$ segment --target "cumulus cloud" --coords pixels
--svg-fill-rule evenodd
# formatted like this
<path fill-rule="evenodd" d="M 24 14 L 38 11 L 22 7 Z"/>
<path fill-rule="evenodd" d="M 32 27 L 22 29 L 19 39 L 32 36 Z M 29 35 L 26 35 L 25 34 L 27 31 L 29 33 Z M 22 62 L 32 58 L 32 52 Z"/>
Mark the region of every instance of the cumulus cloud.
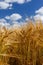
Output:
<path fill-rule="evenodd" d="M 17 13 L 13 13 L 12 15 L 4 17 L 5 18 L 0 19 L 0 28 L 1 26 L 10 27 L 19 27 L 20 25 L 18 21 L 18 20 L 22 19 L 22 16 L 21 15 Z M 8 20 L 10 21 L 7 21 Z"/>
<path fill-rule="evenodd" d="M 42 14 L 43 14 L 43 7 L 41 7 L 41 8 L 35 11 L 35 13 Z"/>
<path fill-rule="evenodd" d="M 25 21 L 29 21 L 29 17 L 28 16 L 25 20 Z"/>
<path fill-rule="evenodd" d="M 18 20 L 22 18 L 23 17 L 19 14 L 15 14 L 17 13 L 13 14 L 10 16 L 11 20 L 14 20 L 12 21 L 17 20 Z"/>
<path fill-rule="evenodd" d="M 35 20 L 39 20 L 43 21 L 43 7 L 42 7 L 37 10 L 35 12 L 36 15 L 30 17 L 33 18 Z"/>
<path fill-rule="evenodd" d="M 4 2 L 0 2 L 0 9 L 6 9 L 12 7 L 12 4 L 11 4 Z"/>
<path fill-rule="evenodd" d="M 43 22 L 43 15 L 38 14 L 34 16 L 34 20 L 42 20 Z"/>
<path fill-rule="evenodd" d="M 10 27 L 10 24 L 6 22 L 7 23 L 2 22 L 1 24 L 0 22 L 0 27 L 1 27 L 5 26 L 6 28 Z"/>
<path fill-rule="evenodd" d="M 10 16 L 6 16 L 5 19 L 10 19 Z"/>
<path fill-rule="evenodd" d="M 10 23 L 6 23 L 8 22 L 3 18 L 1 19 L 0 20 L 0 27 L 4 27 L 2 26 L 9 27 L 10 25 Z"/>
<path fill-rule="evenodd" d="M 22 16 L 21 15 L 17 13 L 13 13 L 12 15 L 4 17 L 5 18 L 0 19 L 0 27 L 3 27 L 4 26 L 9 29 L 10 28 L 15 28 L 16 29 L 20 27 L 25 25 L 27 23 L 24 21 L 28 21 L 29 20 L 28 17 L 23 21 L 22 20 Z M 21 22 L 18 22 L 19 21 Z"/>
<path fill-rule="evenodd" d="M 26 1 L 24 0 L 18 0 L 17 3 L 22 4 Z"/>
<path fill-rule="evenodd" d="M 1 0 L 0 3 L 0 9 L 7 9 L 7 8 L 11 9 L 13 4 L 13 3 L 17 2 L 15 3 L 22 4 L 26 2 L 30 2 L 32 0 Z M 11 4 L 10 5 L 10 3 L 11 3 Z"/>
<path fill-rule="evenodd" d="M 1 20 L 0 18 L 0 23 L 3 22 L 5 23 L 6 21 L 3 17 Z"/>
<path fill-rule="evenodd" d="M 16 21 L 15 21 L 13 25 L 11 27 L 16 29 L 20 27 L 22 25 Z"/>
<path fill-rule="evenodd" d="M 14 21 L 21 19 L 22 17 L 20 14 L 14 13 L 12 15 L 4 17 L 7 19 L 11 19 L 9 20 Z"/>
<path fill-rule="evenodd" d="M 22 4 L 26 2 L 30 2 L 32 0 L 3 0 L 8 3 L 12 3 L 16 2 L 17 3 Z"/>

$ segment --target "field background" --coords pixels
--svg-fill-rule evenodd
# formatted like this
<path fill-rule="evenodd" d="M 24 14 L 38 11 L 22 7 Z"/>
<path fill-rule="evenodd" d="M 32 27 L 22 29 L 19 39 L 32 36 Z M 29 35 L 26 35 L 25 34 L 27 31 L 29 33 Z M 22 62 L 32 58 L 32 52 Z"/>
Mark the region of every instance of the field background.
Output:
<path fill-rule="evenodd" d="M 0 29 L 0 65 L 43 65 L 43 25 L 40 20 L 38 24 L 38 22 L 36 23 L 32 23 L 31 21 L 29 22 L 28 22 L 24 25 L 19 28 L 18 26 L 18 28 L 6 29 L 5 27 L 1 28 Z"/>

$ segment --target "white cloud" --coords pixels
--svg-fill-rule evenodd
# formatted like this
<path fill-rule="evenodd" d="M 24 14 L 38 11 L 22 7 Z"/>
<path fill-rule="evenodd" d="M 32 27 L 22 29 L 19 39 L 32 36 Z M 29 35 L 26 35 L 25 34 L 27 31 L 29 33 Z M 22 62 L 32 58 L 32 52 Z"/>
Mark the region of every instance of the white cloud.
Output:
<path fill-rule="evenodd" d="M 11 9 L 13 4 L 14 2 L 15 4 L 15 2 L 19 4 L 22 4 L 26 2 L 30 2 L 32 0 L 3 0 L 1 1 L 0 2 L 0 9 L 8 9 L 6 8 Z M 11 4 L 10 5 L 10 3 L 11 3 Z"/>
<path fill-rule="evenodd" d="M 7 19 L 9 19 L 12 21 L 15 21 L 21 19 L 23 17 L 19 14 L 15 13 L 9 16 L 4 17 Z"/>
<path fill-rule="evenodd" d="M 43 15 L 38 14 L 34 16 L 34 20 L 39 20 L 43 21 Z"/>
<path fill-rule="evenodd" d="M 16 2 L 20 4 L 22 4 L 26 2 L 30 2 L 32 0 L 3 0 L 8 3 L 12 3 Z"/>
<path fill-rule="evenodd" d="M 5 19 L 10 19 L 10 16 L 6 16 Z"/>
<path fill-rule="evenodd" d="M 21 15 L 17 13 L 13 13 L 12 15 L 4 17 L 5 18 L 0 19 L 0 27 L 3 27 L 4 26 L 10 29 L 11 28 L 17 29 L 21 27 L 22 26 L 27 25 L 25 24 L 28 22 L 24 22 L 30 20 L 28 18 L 28 17 L 25 19 L 23 23 L 20 19 L 22 19 L 22 16 Z M 17 21 L 20 20 L 20 22 Z M 12 24 L 12 25 L 11 26 L 11 24 Z"/>
<path fill-rule="evenodd" d="M 35 12 L 36 15 L 30 17 L 30 18 L 35 20 L 39 20 L 43 21 L 43 7 L 42 7 L 37 10 Z"/>
<path fill-rule="evenodd" d="M 41 7 L 41 8 L 35 11 L 35 13 L 42 14 L 43 14 L 43 7 Z"/>
<path fill-rule="evenodd" d="M 10 19 L 14 21 L 14 20 L 18 20 L 22 18 L 23 17 L 19 14 L 15 13 L 16 14 L 12 14 L 10 17 Z"/>
<path fill-rule="evenodd" d="M 4 17 L 5 18 L 0 19 L 0 28 L 2 26 L 3 27 L 4 26 L 9 28 L 10 27 L 19 27 L 20 25 L 18 21 L 18 20 L 23 18 L 22 17 L 20 14 L 14 13 L 12 15 Z M 10 22 L 7 21 L 8 19 L 9 21 Z M 11 26 L 11 24 L 12 24 L 12 25 Z"/>
<path fill-rule="evenodd" d="M 6 9 L 12 7 L 12 4 L 11 4 L 4 2 L 0 2 L 0 9 Z"/>
<path fill-rule="evenodd" d="M 5 23 L 6 21 L 3 17 L 1 20 L 0 18 L 0 23 L 4 23 L 3 22 Z"/>
<path fill-rule="evenodd" d="M 10 23 L 6 23 L 8 22 L 3 18 L 1 19 L 0 20 L 0 27 L 4 27 L 2 26 L 9 27 L 10 25 Z"/>
<path fill-rule="evenodd" d="M 12 28 L 15 28 L 16 29 L 20 27 L 21 26 L 20 23 L 19 24 L 16 20 L 12 26 Z"/>
<path fill-rule="evenodd" d="M 17 2 L 17 0 L 4 0 L 5 2 L 10 3 Z"/>
<path fill-rule="evenodd" d="M 11 27 L 13 28 L 17 28 L 20 27 L 21 24 L 17 21 L 23 18 L 22 17 L 21 15 L 17 13 L 13 13 L 12 15 L 8 16 L 7 16 L 4 18 L 10 21 L 11 21 L 12 25 Z"/>
<path fill-rule="evenodd" d="M 0 27 L 4 27 L 2 26 L 9 27 L 10 25 L 10 24 L 6 22 L 7 23 L 2 22 L 1 24 L 0 22 Z"/>
<path fill-rule="evenodd" d="M 25 20 L 25 21 L 29 21 L 29 17 L 28 16 Z"/>
<path fill-rule="evenodd" d="M 8 22 L 4 23 L 4 26 L 8 28 L 11 26 L 10 23 L 6 23 Z"/>
<path fill-rule="evenodd" d="M 17 3 L 22 4 L 26 1 L 24 0 L 18 0 Z"/>

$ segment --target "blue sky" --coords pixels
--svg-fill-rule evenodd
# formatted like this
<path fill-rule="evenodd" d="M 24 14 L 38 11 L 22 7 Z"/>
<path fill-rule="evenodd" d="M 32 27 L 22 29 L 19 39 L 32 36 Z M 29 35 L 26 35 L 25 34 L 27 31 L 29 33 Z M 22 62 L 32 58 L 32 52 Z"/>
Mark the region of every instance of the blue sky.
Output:
<path fill-rule="evenodd" d="M 11 23 L 12 20 L 13 22 L 13 24 L 15 20 L 17 22 L 20 20 L 21 21 L 29 17 L 32 18 L 37 19 L 35 18 L 43 20 L 42 17 L 43 19 L 43 0 L 0 0 L 0 22 L 2 20 L 3 22 L 3 19 L 7 21 L 7 23 Z M 19 19 L 13 20 L 15 19 L 11 20 L 9 19 L 12 18 L 11 16 L 15 16 L 14 17 L 17 16 L 18 13 L 18 18 Z M 20 18 L 20 16 L 21 16 L 21 17 Z M 8 17 L 8 18 L 7 19 L 7 17 Z M 5 21 L 4 22 L 5 24 Z M 18 21 L 17 21 L 17 20 L 18 20 Z"/>
<path fill-rule="evenodd" d="M 10 15 L 14 13 L 19 13 L 21 15 L 27 17 L 25 16 L 29 16 L 34 15 L 36 10 L 43 6 L 43 0 L 31 0 L 31 2 L 28 2 L 23 4 L 13 3 L 12 9 L 0 9 L 0 18 L 6 16 L 6 15 Z"/>

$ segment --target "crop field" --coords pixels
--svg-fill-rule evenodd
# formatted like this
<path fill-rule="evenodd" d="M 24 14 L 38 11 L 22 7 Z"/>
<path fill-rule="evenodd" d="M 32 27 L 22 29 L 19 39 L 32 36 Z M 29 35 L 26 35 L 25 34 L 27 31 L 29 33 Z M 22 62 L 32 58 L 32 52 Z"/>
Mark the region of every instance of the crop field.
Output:
<path fill-rule="evenodd" d="M 40 20 L 39 23 L 35 23 L 33 24 L 32 22 L 28 22 L 22 26 L 17 28 L 16 30 L 16 28 L 8 29 L 7 30 L 4 26 L 2 29 L 0 27 L 0 65 L 43 65 L 43 25 Z"/>

